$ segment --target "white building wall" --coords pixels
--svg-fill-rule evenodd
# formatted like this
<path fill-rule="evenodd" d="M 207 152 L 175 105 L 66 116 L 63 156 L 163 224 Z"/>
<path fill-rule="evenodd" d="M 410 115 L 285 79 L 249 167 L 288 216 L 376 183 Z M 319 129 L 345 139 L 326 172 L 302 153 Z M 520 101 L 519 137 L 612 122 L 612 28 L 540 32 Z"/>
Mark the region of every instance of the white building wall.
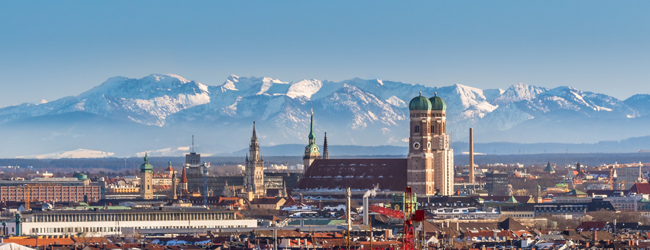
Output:
<path fill-rule="evenodd" d="M 199 220 L 179 221 L 114 221 L 100 222 L 96 221 L 88 222 L 22 222 L 22 235 L 75 235 L 86 232 L 85 236 L 94 236 L 117 235 L 121 234 L 122 228 L 151 229 L 176 228 L 240 228 L 257 227 L 257 220 Z M 15 222 L 11 222 L 7 224 L 8 234 L 15 235 Z"/>

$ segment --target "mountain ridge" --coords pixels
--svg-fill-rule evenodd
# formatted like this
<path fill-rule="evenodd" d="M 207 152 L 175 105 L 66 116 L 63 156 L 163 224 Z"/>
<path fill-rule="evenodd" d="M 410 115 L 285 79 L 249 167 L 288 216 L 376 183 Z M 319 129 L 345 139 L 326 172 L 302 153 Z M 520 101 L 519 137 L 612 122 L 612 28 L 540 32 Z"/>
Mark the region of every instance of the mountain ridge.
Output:
<path fill-rule="evenodd" d="M 567 86 L 548 88 L 516 83 L 506 89 L 481 89 L 460 84 L 432 87 L 416 84 L 376 79 L 365 80 L 360 78 L 338 81 L 311 79 L 290 82 L 268 77 L 242 77 L 232 74 L 220 85 L 210 86 L 172 74 L 153 74 L 140 78 L 114 77 L 77 96 L 71 96 L 41 104 L 21 104 L 0 109 L 0 126 L 6 135 L 20 130 L 11 124 L 44 116 L 49 119 L 74 112 L 88 113 L 120 122 L 125 131 L 111 131 L 130 146 L 110 145 L 100 142 L 93 149 L 127 156 L 150 149 L 174 148 L 187 145 L 183 143 L 190 134 L 204 134 L 204 140 L 214 142 L 213 153 L 233 152 L 239 148 L 234 142 L 245 144 L 253 121 L 258 121 L 258 128 L 269 133 L 261 136 L 263 145 L 304 143 L 308 131 L 309 113 L 314 110 L 317 134 L 322 134 L 326 129 L 336 144 L 351 144 L 364 146 L 381 145 L 403 146 L 408 135 L 408 102 L 420 92 L 427 97 L 438 95 L 447 102 L 448 132 L 457 140 L 466 139 L 468 128 L 474 127 L 476 139 L 487 143 L 503 141 L 521 143 L 549 142 L 568 143 L 593 143 L 605 140 L 620 140 L 630 137 L 647 135 L 644 124 L 650 115 L 650 95 L 640 94 L 622 100 L 603 94 L 580 90 Z M 61 134 L 67 126 L 69 131 L 86 131 L 59 137 L 62 141 L 74 141 L 75 137 L 93 138 L 92 129 L 72 129 L 85 126 L 82 117 L 58 128 L 41 132 L 41 138 L 27 134 L 24 138 L 34 141 L 43 141 L 46 133 Z M 152 148 L 144 141 L 132 142 L 133 138 L 139 138 L 133 131 L 141 133 L 151 126 L 160 128 L 160 133 L 145 133 L 157 145 Z M 75 150 L 80 147 L 53 150 L 49 148 L 35 146 L 39 154 Z M 28 150 L 27 145 L 6 151 Z M 129 124 L 145 126 L 131 129 Z M 33 154 L 10 153 L 6 156 Z M 586 136 L 582 131 L 591 131 Z"/>

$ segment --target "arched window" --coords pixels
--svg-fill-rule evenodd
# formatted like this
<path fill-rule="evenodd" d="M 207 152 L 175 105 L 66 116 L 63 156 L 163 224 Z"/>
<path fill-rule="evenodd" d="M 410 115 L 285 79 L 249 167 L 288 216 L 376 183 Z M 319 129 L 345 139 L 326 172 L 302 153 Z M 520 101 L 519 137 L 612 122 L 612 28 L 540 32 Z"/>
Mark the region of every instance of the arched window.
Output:
<path fill-rule="evenodd" d="M 417 133 L 421 132 L 420 131 L 420 126 L 418 125 L 417 124 L 414 128 L 414 132 Z"/>
<path fill-rule="evenodd" d="M 435 130 L 435 125 L 432 125 L 431 128 L 431 133 L 435 134 L 436 133 Z"/>

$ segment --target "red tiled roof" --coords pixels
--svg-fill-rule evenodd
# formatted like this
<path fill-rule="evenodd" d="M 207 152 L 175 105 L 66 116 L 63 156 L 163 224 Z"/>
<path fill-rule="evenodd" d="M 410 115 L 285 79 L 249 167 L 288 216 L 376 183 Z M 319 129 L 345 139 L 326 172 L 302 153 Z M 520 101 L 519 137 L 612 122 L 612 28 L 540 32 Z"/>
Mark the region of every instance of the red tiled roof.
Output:
<path fill-rule="evenodd" d="M 297 184 L 296 189 L 306 190 L 313 189 L 344 189 L 348 187 L 352 189 L 372 189 L 378 184 L 380 190 L 403 190 L 407 185 L 407 159 L 317 159 L 311 165 Z"/>
<path fill-rule="evenodd" d="M 628 194 L 632 192 L 634 192 L 638 194 L 650 194 L 650 183 L 635 183 L 628 191 L 626 194 Z"/>
<path fill-rule="evenodd" d="M 475 232 L 469 231 L 468 230 L 467 235 L 470 237 L 494 237 L 496 232 L 496 236 L 499 237 L 506 237 L 511 236 L 511 233 L 507 230 L 494 231 L 490 230 L 483 230 Z"/>

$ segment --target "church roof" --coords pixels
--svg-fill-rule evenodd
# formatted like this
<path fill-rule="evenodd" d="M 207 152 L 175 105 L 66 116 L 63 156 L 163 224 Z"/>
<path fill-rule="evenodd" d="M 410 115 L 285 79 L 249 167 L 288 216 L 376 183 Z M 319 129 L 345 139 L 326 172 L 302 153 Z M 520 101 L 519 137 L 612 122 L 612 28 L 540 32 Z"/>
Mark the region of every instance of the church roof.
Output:
<path fill-rule="evenodd" d="M 511 218 L 508 218 L 498 224 L 501 229 L 508 230 L 518 231 L 521 230 L 528 230 L 528 228 L 522 225 L 522 224 L 515 220 Z"/>
<path fill-rule="evenodd" d="M 425 97 L 421 95 L 421 91 L 420 95 L 412 99 L 409 104 L 409 110 L 418 110 L 427 111 L 431 110 L 431 105 L 432 107 L 430 100 Z"/>
<path fill-rule="evenodd" d="M 445 101 L 441 98 L 437 96 L 437 93 L 434 93 L 434 97 L 432 97 L 429 99 L 431 103 L 432 107 L 432 110 L 439 110 L 443 111 L 447 109 L 446 108 L 447 106 Z"/>
<path fill-rule="evenodd" d="M 379 190 L 383 190 L 402 191 L 407 185 L 407 159 L 316 159 L 307 170 L 296 186 L 296 189 L 305 190 L 323 189 L 328 190 L 342 190 L 348 187 L 352 189 L 365 190 L 373 189 L 375 185 L 379 185 Z"/>
<path fill-rule="evenodd" d="M 187 177 L 186 174 L 185 167 L 183 167 L 183 169 L 181 179 L 181 183 L 188 183 Z"/>
<path fill-rule="evenodd" d="M 151 172 L 153 171 L 153 167 L 150 163 L 149 165 L 149 158 L 147 154 L 145 152 L 144 163 L 140 166 L 141 172 Z"/>
<path fill-rule="evenodd" d="M 546 172 L 555 172 L 553 167 L 552 166 L 550 162 L 549 161 L 545 169 L 543 170 Z"/>
<path fill-rule="evenodd" d="M 639 194 L 650 194 L 650 183 L 642 183 L 636 182 L 638 183 L 634 183 L 634 185 L 630 188 L 626 194 L 626 195 L 633 192 Z"/>

